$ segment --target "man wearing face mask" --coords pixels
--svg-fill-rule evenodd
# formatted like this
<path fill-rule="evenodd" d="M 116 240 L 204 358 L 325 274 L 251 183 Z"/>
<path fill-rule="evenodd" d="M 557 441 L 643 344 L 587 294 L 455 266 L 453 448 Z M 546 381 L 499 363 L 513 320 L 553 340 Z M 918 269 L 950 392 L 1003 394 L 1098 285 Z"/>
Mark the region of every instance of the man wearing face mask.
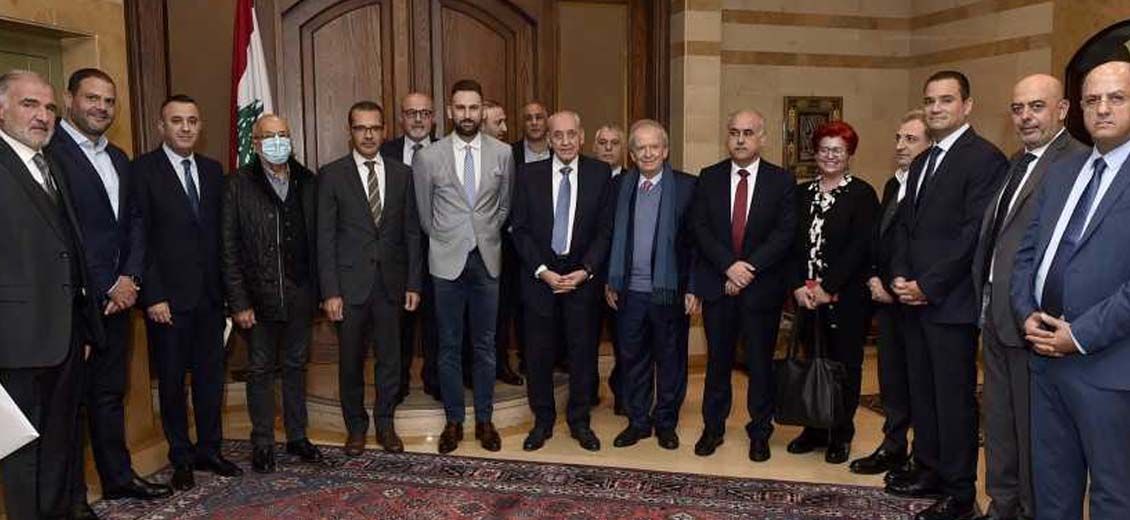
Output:
<path fill-rule="evenodd" d="M 252 424 L 251 441 L 253 445 L 252 466 L 257 473 L 270 473 L 275 469 L 274 440 L 275 399 L 273 390 L 276 370 L 281 364 L 283 416 L 287 439 L 286 451 L 310 463 L 321 461 L 321 452 L 306 438 L 305 369 L 311 336 L 312 315 L 317 295 L 315 256 L 316 183 L 312 173 L 292 157 L 289 123 L 274 114 L 264 114 L 253 126 L 253 142 L 256 152 L 251 161 L 227 179 L 222 210 L 222 266 L 228 306 L 236 326 L 245 331 L 249 346 L 249 364 L 247 382 L 247 406 Z"/>

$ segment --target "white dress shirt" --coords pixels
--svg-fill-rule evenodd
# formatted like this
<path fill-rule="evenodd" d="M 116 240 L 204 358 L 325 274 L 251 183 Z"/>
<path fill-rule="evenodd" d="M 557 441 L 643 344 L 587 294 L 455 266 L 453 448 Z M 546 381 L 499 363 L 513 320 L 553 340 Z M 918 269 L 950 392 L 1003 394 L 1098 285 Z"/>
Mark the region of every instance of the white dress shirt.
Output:
<path fill-rule="evenodd" d="M 481 186 L 482 172 L 482 135 L 480 131 L 470 142 L 465 141 L 457 135 L 452 135 L 451 141 L 453 145 L 455 163 L 454 168 L 461 184 L 464 184 L 464 166 L 465 156 L 469 147 L 473 153 L 475 186 L 476 195 Z"/>
<path fill-rule="evenodd" d="M 367 201 L 370 190 L 368 182 L 368 167 L 364 164 L 369 161 L 373 161 L 376 174 L 379 191 L 379 197 L 382 209 L 385 205 L 386 190 L 385 171 L 382 158 L 379 153 L 371 159 L 367 159 L 361 155 L 355 149 L 351 153 L 355 163 Z"/>
<path fill-rule="evenodd" d="M 431 139 L 428 135 L 423 139 L 419 141 L 414 141 L 405 134 L 403 149 L 404 164 L 411 166 L 416 152 L 412 149 L 416 143 L 421 145 L 421 150 L 431 144 Z"/>
<path fill-rule="evenodd" d="M 1035 156 L 1028 164 L 1020 182 L 1010 198 L 1005 215 L 1007 216 L 1012 210 L 1020 194 L 1040 159 L 1049 147 L 1066 129 L 1061 129 L 1052 140 L 1040 147 L 1032 150 L 1026 150 L 1025 153 L 1029 153 Z M 993 269 L 995 265 L 995 251 L 990 251 L 990 266 L 988 276 L 989 283 L 993 283 Z M 1004 185 L 1001 187 L 1002 192 L 998 196 L 994 204 L 994 217 L 1002 201 Z"/>
<path fill-rule="evenodd" d="M 909 169 L 900 169 L 895 172 L 894 176 L 899 186 L 897 194 L 896 203 L 901 202 L 905 196 L 907 181 L 909 174 Z"/>
<path fill-rule="evenodd" d="M 32 158 L 38 153 L 42 153 L 41 150 L 34 150 L 0 130 L 0 136 L 16 153 L 20 160 L 24 163 L 36 182 L 46 189 L 43 174 Z"/>
<path fill-rule="evenodd" d="M 613 178 L 621 174 L 623 170 L 623 166 L 617 166 L 613 168 L 612 167 L 611 176 Z"/>
<path fill-rule="evenodd" d="M 742 168 L 732 161 L 731 162 L 730 191 L 730 209 L 729 214 L 732 221 L 733 217 L 733 212 L 737 193 L 738 185 L 741 179 L 741 175 L 738 172 L 743 169 L 749 173 L 747 180 L 746 205 L 747 219 L 749 212 L 760 164 L 760 158 L 758 157 L 749 166 Z"/>
<path fill-rule="evenodd" d="M 179 155 L 166 144 L 162 143 L 162 147 L 174 170 L 177 174 L 178 179 L 181 183 L 186 195 L 188 189 L 185 177 L 185 173 L 182 161 L 187 159 L 191 165 L 191 175 L 196 188 L 198 199 L 200 195 L 201 185 L 199 181 L 199 171 L 194 158 L 194 154 L 184 157 Z"/>
<path fill-rule="evenodd" d="M 935 160 L 934 167 L 934 172 L 940 167 L 949 150 L 960 137 L 970 128 L 970 124 L 966 123 L 940 141 L 933 143 L 933 146 L 936 146 L 941 150 Z M 924 172 L 920 175 L 916 188 L 916 196 L 920 192 L 925 180 L 932 172 Z M 929 164 L 928 159 L 923 166 L 923 171 Z M 929 148 L 926 153 L 929 153 Z"/>
<path fill-rule="evenodd" d="M 68 120 L 62 120 L 60 125 L 79 147 L 90 162 L 97 173 L 106 192 L 115 217 L 119 217 L 119 175 L 115 168 L 111 156 L 107 150 L 108 140 L 103 134 L 97 141 L 92 141 L 75 127 Z"/>

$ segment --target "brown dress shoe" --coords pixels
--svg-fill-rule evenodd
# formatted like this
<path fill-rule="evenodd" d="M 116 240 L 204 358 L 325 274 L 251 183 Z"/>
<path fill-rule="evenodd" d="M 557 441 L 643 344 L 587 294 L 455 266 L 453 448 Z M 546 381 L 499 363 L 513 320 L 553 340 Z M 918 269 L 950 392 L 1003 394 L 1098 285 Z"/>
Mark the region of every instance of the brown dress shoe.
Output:
<path fill-rule="evenodd" d="M 450 422 L 449 420 L 446 424 L 439 440 L 438 449 L 439 453 L 446 454 L 455 450 L 458 446 L 459 442 L 463 440 L 463 427 L 462 423 Z"/>
<path fill-rule="evenodd" d="M 393 426 L 390 425 L 386 427 L 378 427 L 376 430 L 376 440 L 384 449 L 387 453 L 402 453 L 404 450 L 403 442 L 397 434 Z"/>
<path fill-rule="evenodd" d="M 355 457 L 360 455 L 363 453 L 365 446 L 365 434 L 360 432 L 349 432 L 344 448 L 344 454 L 350 457 Z"/>
<path fill-rule="evenodd" d="M 480 441 L 481 446 L 487 451 L 496 452 L 501 450 L 501 441 L 499 433 L 495 428 L 492 422 L 476 423 L 476 429 L 475 438 Z"/>

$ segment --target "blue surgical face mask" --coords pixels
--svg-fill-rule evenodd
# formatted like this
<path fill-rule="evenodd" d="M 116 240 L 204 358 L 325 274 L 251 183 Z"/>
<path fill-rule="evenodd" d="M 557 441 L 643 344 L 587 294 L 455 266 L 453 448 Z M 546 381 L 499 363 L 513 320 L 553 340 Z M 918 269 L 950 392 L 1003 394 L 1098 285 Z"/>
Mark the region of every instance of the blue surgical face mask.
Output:
<path fill-rule="evenodd" d="M 262 140 L 261 145 L 261 154 L 268 163 L 275 165 L 280 165 L 286 163 L 292 151 L 291 138 L 282 136 L 273 136 Z"/>

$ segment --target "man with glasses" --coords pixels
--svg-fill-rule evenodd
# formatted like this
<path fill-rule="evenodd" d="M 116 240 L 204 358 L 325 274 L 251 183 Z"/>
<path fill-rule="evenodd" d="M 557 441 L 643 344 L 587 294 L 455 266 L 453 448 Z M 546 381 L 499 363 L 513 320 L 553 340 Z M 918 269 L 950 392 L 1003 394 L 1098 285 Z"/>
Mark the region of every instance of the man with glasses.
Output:
<path fill-rule="evenodd" d="M 317 234 L 317 262 L 324 310 L 329 320 L 338 323 L 339 350 L 339 392 L 345 424 L 348 432 L 345 450 L 347 457 L 360 455 L 365 446 L 369 417 L 364 404 L 365 379 L 363 373 L 367 351 L 374 342 L 376 402 L 373 412 L 377 442 L 389 453 L 403 452 L 403 444 L 395 430 L 393 419 L 401 377 L 401 311 L 414 311 L 419 304 L 423 263 L 421 238 L 411 169 L 396 159 L 377 153 L 384 138 L 383 110 L 376 102 L 360 100 L 350 108 L 348 115 L 351 149 L 349 154 L 323 167 L 318 175 Z"/>

